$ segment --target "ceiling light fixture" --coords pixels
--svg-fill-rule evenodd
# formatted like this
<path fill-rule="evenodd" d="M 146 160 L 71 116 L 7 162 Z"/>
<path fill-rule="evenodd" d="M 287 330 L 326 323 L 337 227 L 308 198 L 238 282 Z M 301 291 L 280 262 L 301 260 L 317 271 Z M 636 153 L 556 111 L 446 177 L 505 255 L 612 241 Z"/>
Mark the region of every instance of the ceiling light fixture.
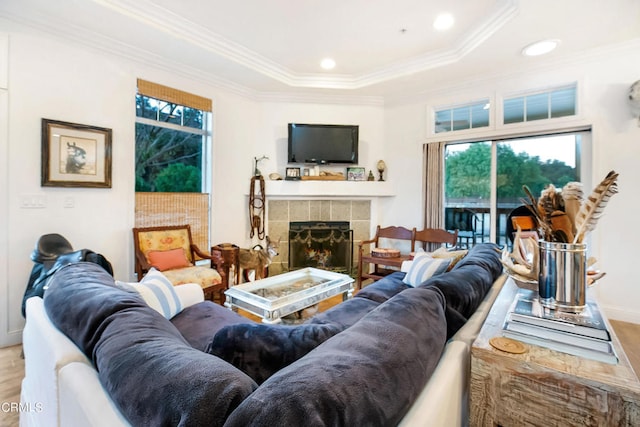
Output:
<path fill-rule="evenodd" d="M 336 62 L 331 58 L 324 58 L 321 62 L 321 67 L 326 70 L 330 70 L 336 67 Z"/>
<path fill-rule="evenodd" d="M 537 56 L 545 54 L 550 52 L 554 50 L 558 45 L 560 41 L 558 40 L 553 40 L 544 40 L 533 43 L 529 45 L 522 49 L 522 54 L 526 56 Z"/>
<path fill-rule="evenodd" d="M 453 25 L 455 21 L 453 15 L 447 12 L 438 15 L 434 21 L 432 26 L 438 31 L 442 31 L 450 29 Z"/>

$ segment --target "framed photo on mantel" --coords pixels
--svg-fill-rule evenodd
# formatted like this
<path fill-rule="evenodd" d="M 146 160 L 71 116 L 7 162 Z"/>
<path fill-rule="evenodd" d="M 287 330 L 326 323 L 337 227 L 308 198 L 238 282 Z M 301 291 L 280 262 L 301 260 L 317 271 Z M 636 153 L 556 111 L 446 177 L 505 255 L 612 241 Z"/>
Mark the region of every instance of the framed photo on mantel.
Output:
<path fill-rule="evenodd" d="M 300 172 L 300 168 L 298 167 L 287 167 L 286 170 L 286 175 L 285 180 L 300 180 L 301 178 Z"/>
<path fill-rule="evenodd" d="M 348 167 L 347 170 L 347 180 L 350 181 L 364 181 L 365 179 L 365 168 L 363 167 Z"/>
<path fill-rule="evenodd" d="M 41 186 L 58 187 L 80 187 L 111 188 L 111 167 L 112 133 L 111 129 L 72 123 L 46 119 L 42 119 L 41 179 Z"/>

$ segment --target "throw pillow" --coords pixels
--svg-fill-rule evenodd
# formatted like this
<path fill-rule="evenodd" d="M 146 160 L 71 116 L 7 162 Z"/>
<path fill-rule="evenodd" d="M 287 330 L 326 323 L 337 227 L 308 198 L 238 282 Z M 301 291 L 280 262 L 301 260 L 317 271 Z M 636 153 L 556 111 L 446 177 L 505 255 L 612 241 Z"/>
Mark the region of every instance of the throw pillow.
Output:
<path fill-rule="evenodd" d="M 116 281 L 116 285 L 122 288 L 138 292 L 149 306 L 161 314 L 167 319 L 170 319 L 182 311 L 183 307 L 172 283 L 159 271 L 152 267 L 139 283 L 135 282 L 131 283 Z"/>
<path fill-rule="evenodd" d="M 147 257 L 150 264 L 159 270 L 162 271 L 179 268 L 189 267 L 191 265 L 186 256 L 185 250 L 182 248 L 175 248 L 175 249 L 160 251 L 152 251 L 148 252 Z"/>
<path fill-rule="evenodd" d="M 427 255 L 420 255 L 422 256 L 415 257 L 408 271 L 403 280 L 404 283 L 410 286 L 414 287 L 418 286 L 431 277 L 444 273 L 447 269 L 450 263 L 451 259 L 439 259 L 433 258 Z"/>
<path fill-rule="evenodd" d="M 443 258 L 450 259 L 451 261 L 447 270 L 449 271 L 463 258 L 468 254 L 468 250 L 449 250 L 443 246 L 430 254 L 434 258 Z"/>

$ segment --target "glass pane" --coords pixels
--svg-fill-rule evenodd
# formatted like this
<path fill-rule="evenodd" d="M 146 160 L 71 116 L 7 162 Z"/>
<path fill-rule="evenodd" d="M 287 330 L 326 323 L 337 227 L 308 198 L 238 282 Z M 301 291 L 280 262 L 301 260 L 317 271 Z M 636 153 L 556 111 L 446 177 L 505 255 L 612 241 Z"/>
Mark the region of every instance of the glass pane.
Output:
<path fill-rule="evenodd" d="M 159 192 L 201 192 L 202 182 L 202 164 L 203 136 L 167 128 L 136 123 L 136 191 Z"/>
<path fill-rule="evenodd" d="M 471 108 L 471 114 L 472 120 L 471 127 L 474 128 L 485 127 L 489 126 L 489 113 L 490 109 L 489 105 L 488 100 L 482 103 L 473 105 Z"/>
<path fill-rule="evenodd" d="M 514 123 L 520 123 L 524 121 L 524 97 L 518 97 L 504 100 L 504 107 L 503 105 L 504 113 L 503 120 L 505 124 Z"/>
<path fill-rule="evenodd" d="M 470 107 L 466 106 L 465 107 L 461 107 L 453 109 L 452 115 L 453 121 L 453 130 L 460 130 L 469 129 L 471 120 L 470 115 Z"/>
<path fill-rule="evenodd" d="M 159 121 L 180 125 L 182 124 L 182 106 L 175 104 L 163 102 L 159 102 Z"/>
<path fill-rule="evenodd" d="M 435 133 L 447 132 L 451 131 L 451 110 L 447 109 L 447 110 L 436 111 L 435 124 Z"/>
<path fill-rule="evenodd" d="M 183 119 L 184 121 L 183 126 L 190 127 L 198 129 L 203 129 L 203 111 L 187 107 L 183 107 Z"/>
<path fill-rule="evenodd" d="M 575 105 L 576 107 L 576 87 L 564 89 L 555 91 L 551 93 L 551 117 L 560 117 L 574 115 L 576 114 Z"/>
<path fill-rule="evenodd" d="M 521 199 L 527 198 L 522 188 L 524 184 L 530 189 L 532 194 L 537 198 L 545 187 L 552 183 L 559 190 L 568 182 L 579 180 L 576 156 L 578 149 L 575 135 L 559 135 L 553 136 L 497 142 L 497 209 L 498 215 L 496 219 L 497 235 L 499 244 L 511 243 L 507 237 L 511 232 L 512 227 L 507 224 L 508 216 L 512 210 L 523 204 Z"/>
<path fill-rule="evenodd" d="M 531 121 L 545 119 L 549 118 L 549 97 L 548 93 L 543 93 L 545 94 L 531 95 L 526 97 L 526 121 Z"/>
<path fill-rule="evenodd" d="M 459 229 L 459 245 L 463 247 L 470 247 L 477 243 L 487 240 L 489 236 L 489 211 L 491 180 L 491 145 L 488 141 L 464 144 L 447 145 L 445 152 L 445 228 L 452 230 Z"/>
<path fill-rule="evenodd" d="M 157 118 L 157 102 L 153 99 L 140 95 L 136 95 L 136 116 L 156 120 Z"/>

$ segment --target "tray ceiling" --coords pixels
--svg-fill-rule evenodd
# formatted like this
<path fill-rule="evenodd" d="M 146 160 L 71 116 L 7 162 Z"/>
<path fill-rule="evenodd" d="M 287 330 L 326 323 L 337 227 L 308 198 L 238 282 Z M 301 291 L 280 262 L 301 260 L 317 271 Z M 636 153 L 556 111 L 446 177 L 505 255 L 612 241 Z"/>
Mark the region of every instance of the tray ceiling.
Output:
<path fill-rule="evenodd" d="M 479 74 L 522 69 L 640 38 L 640 3 L 636 0 L 545 0 L 527 1 L 505 0 L 396 0 L 392 1 L 344 0 L 304 1 L 282 0 L 242 0 L 233 2 L 218 0 L 135 0 L 3 0 L 0 4 L 0 17 L 53 35 L 182 73 L 224 83 L 255 93 L 293 92 L 393 96 L 432 89 L 445 82 L 467 79 Z M 528 58 L 519 54 L 526 44 L 549 38 L 561 40 L 560 47 L 546 57 Z M 455 25 L 448 31 L 436 31 L 431 24 L 441 11 L 454 15 Z M 319 63 L 325 57 L 332 57 L 338 65 L 331 71 L 321 70 Z"/>

